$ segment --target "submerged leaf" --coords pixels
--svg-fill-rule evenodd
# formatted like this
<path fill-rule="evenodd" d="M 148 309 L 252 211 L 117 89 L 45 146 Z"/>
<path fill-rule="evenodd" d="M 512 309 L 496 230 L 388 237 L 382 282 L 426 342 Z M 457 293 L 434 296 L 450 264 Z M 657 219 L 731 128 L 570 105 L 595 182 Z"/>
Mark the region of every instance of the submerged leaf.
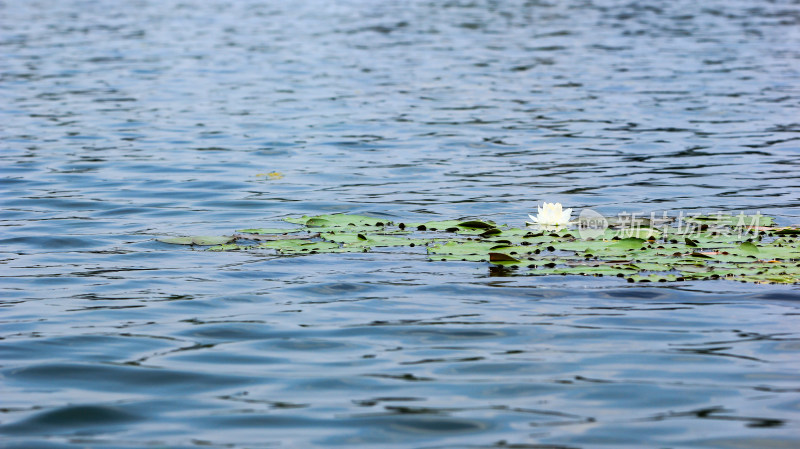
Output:
<path fill-rule="evenodd" d="M 183 245 L 194 245 L 201 246 L 220 245 L 232 242 L 234 238 L 230 236 L 192 236 L 188 237 L 168 237 L 155 239 L 158 241 L 163 243 Z"/>

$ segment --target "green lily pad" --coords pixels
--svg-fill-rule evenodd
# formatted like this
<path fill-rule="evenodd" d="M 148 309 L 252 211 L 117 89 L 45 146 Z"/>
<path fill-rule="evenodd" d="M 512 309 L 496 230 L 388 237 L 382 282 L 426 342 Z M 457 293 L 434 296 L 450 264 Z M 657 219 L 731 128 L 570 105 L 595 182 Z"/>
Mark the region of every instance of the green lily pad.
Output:
<path fill-rule="evenodd" d="M 586 265 L 580 266 L 555 267 L 551 268 L 545 267 L 539 267 L 531 269 L 528 274 L 540 276 L 545 275 L 559 275 L 563 274 L 570 275 L 599 276 L 622 276 L 629 275 L 639 272 L 636 269 L 620 267 L 614 267 L 606 265 L 601 265 L 595 266 Z"/>
<path fill-rule="evenodd" d="M 250 249 L 252 246 L 246 246 L 235 244 L 224 244 L 222 245 L 218 245 L 210 247 L 205 250 L 209 251 L 213 251 L 217 252 L 226 251 L 233 251 Z"/>
<path fill-rule="evenodd" d="M 424 246 L 430 242 L 430 239 L 416 239 L 399 237 L 387 235 L 369 234 L 329 233 L 320 234 L 321 238 L 332 242 L 341 243 L 345 246 L 376 247 L 420 246 Z"/>
<path fill-rule="evenodd" d="M 626 250 L 639 249 L 645 244 L 645 240 L 640 238 L 633 237 L 622 239 L 610 244 L 605 248 L 612 249 L 624 249 Z"/>
<path fill-rule="evenodd" d="M 495 263 L 519 263 L 519 260 L 507 254 L 500 252 L 489 252 L 488 254 L 490 262 Z"/>
<path fill-rule="evenodd" d="M 674 265 L 667 263 L 659 263 L 641 262 L 637 262 L 632 265 L 642 271 L 655 272 L 666 272 L 674 270 Z"/>
<path fill-rule="evenodd" d="M 430 230 L 441 231 L 455 232 L 459 230 L 458 225 L 463 220 L 445 220 L 443 221 L 413 222 L 405 224 L 405 228 L 416 229 L 422 231 L 426 231 Z"/>
<path fill-rule="evenodd" d="M 346 214 L 326 214 L 315 216 L 304 216 L 297 218 L 290 217 L 283 220 L 292 223 L 301 224 L 310 227 L 335 227 L 358 226 L 383 226 L 390 222 L 385 219 L 381 219 L 367 216 Z"/>
<path fill-rule="evenodd" d="M 282 240 L 278 241 L 272 241 L 259 244 L 254 248 L 267 249 L 273 249 L 282 254 L 292 255 L 343 252 L 362 252 L 369 249 L 365 247 L 351 248 L 342 247 L 338 244 L 333 242 L 300 240 Z"/>
<path fill-rule="evenodd" d="M 758 254 L 759 250 L 757 246 L 750 242 L 744 242 L 739 245 L 739 249 L 743 252 L 749 254 Z"/>
<path fill-rule="evenodd" d="M 462 221 L 464 220 L 446 220 L 442 221 L 431 221 L 423 223 L 410 223 L 405 226 L 422 231 L 442 231 L 470 235 L 478 235 L 483 233 L 488 230 L 496 227 L 493 222 L 474 220 Z"/>
<path fill-rule="evenodd" d="M 234 231 L 238 233 L 255 234 L 287 234 L 301 232 L 306 230 L 302 228 L 287 229 L 273 228 L 250 228 L 248 229 L 242 229 Z"/>
<path fill-rule="evenodd" d="M 618 237 L 622 239 L 635 238 L 640 239 L 657 238 L 661 236 L 662 232 L 658 229 L 646 227 L 639 227 L 635 228 L 631 228 L 615 230 L 613 232 L 613 237 Z"/>
<path fill-rule="evenodd" d="M 751 215 L 747 215 L 741 214 L 737 215 L 719 214 L 711 214 L 709 215 L 701 215 L 683 218 L 685 222 L 692 223 L 732 227 L 755 227 L 770 226 L 774 225 L 774 218 L 757 214 Z"/>
<path fill-rule="evenodd" d="M 502 275 L 580 275 L 624 277 L 628 282 L 667 282 L 722 279 L 761 283 L 800 283 L 800 229 L 793 227 L 771 228 L 773 218 L 760 216 L 717 216 L 693 217 L 685 223 L 660 222 L 663 228 L 625 228 L 621 222 L 613 229 L 608 229 L 595 239 L 583 240 L 575 229 L 544 230 L 500 225 L 484 220 L 448 220 L 394 225 L 383 219 L 358 215 L 330 214 L 286 219 L 301 226 L 294 229 L 253 228 L 240 231 L 245 233 L 222 237 L 178 237 L 158 239 L 167 243 L 211 246 L 208 251 L 273 250 L 278 256 L 347 252 L 366 252 L 378 248 L 423 247 L 431 261 L 465 261 L 488 264 L 496 275 L 502 270 Z M 235 237 L 243 241 L 268 241 L 250 246 L 232 243 Z M 517 269 L 524 265 L 528 270 Z"/>
<path fill-rule="evenodd" d="M 487 229 L 491 229 L 496 227 L 494 223 L 490 222 L 486 222 L 478 220 L 472 220 L 468 221 L 461 222 L 456 226 L 464 228 Z"/>
<path fill-rule="evenodd" d="M 443 244 L 438 244 L 428 248 L 428 254 L 435 254 L 466 255 L 475 254 L 482 255 L 486 259 L 488 259 L 488 253 L 492 247 L 498 246 L 494 242 L 472 241 L 449 241 Z"/>
<path fill-rule="evenodd" d="M 627 278 L 629 282 L 669 282 L 677 280 L 678 276 L 671 274 L 662 275 L 656 274 L 642 275 L 636 274 L 630 276 Z"/>

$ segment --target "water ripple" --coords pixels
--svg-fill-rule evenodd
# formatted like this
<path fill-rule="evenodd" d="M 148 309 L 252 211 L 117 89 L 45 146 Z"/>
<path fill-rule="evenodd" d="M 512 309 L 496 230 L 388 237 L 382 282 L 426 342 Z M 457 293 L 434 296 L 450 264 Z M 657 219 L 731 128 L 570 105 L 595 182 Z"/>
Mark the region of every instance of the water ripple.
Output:
<path fill-rule="evenodd" d="M 761 211 L 788 225 L 800 220 L 800 165 L 798 4 L 791 1 L 644 2 L 491 0 L 382 2 L 301 0 L 296 2 L 145 0 L 125 5 L 109 1 L 0 2 L 0 230 L 0 369 L 4 382 L 0 432 L 5 448 L 148 447 L 188 448 L 349 447 L 498 448 L 797 447 L 800 427 L 798 288 L 699 282 L 643 287 L 608 278 L 510 277 L 479 263 L 429 263 L 422 250 L 282 258 L 258 252 L 216 254 L 153 241 L 163 235 L 219 235 L 254 226 L 283 227 L 285 216 L 337 212 L 361 213 L 408 221 L 479 217 L 520 224 L 543 199 L 612 214 L 627 212 Z"/>

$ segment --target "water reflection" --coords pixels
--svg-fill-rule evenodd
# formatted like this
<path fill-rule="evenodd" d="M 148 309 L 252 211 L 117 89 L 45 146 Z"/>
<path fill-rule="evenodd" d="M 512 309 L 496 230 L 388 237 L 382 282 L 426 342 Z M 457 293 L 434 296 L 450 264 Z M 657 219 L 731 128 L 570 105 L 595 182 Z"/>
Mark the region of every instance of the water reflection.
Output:
<path fill-rule="evenodd" d="M 798 221 L 797 27 L 800 12 L 793 2 L 705 2 L 513 1 L 302 2 L 145 1 L 129 4 L 70 1 L 0 3 L 0 142 L 0 278 L 0 366 L 5 383 L 0 428 L 6 447 L 272 447 L 280 445 L 311 447 L 797 447 L 798 380 L 797 288 L 711 282 L 629 287 L 616 278 L 514 277 L 510 268 L 465 262 L 431 264 L 422 253 L 338 254 L 285 258 L 253 253 L 213 254 L 159 244 L 153 236 L 226 234 L 249 226 L 278 226 L 283 216 L 332 212 L 363 213 L 411 222 L 437 218 L 483 217 L 518 224 L 543 200 L 605 212 L 757 210 L 787 224 Z M 280 171 L 282 179 L 257 176 Z"/>

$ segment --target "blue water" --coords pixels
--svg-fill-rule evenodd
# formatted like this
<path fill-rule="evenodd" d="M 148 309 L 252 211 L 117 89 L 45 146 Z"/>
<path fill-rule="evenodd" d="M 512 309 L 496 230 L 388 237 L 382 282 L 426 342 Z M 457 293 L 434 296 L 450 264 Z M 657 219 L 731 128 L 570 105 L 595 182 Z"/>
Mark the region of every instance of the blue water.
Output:
<path fill-rule="evenodd" d="M 218 235 L 253 226 L 278 226 L 285 216 L 338 212 L 367 214 L 400 221 L 474 217 L 520 225 L 542 200 L 613 214 L 622 213 L 759 212 L 775 216 L 780 224 L 800 224 L 800 4 L 791 0 L 632 2 L 601 0 L 322 1 L 150 1 L 4 0 L 0 7 L 0 446 L 11 448 L 267 448 L 280 447 L 449 448 L 793 448 L 800 445 L 800 295 L 798 286 L 753 285 L 719 281 L 634 286 L 616 278 L 507 277 L 483 263 L 429 263 L 421 247 L 371 253 L 282 257 L 256 252 L 211 253 L 154 241 L 165 235 Z M 281 180 L 258 175 L 283 173 Z"/>

